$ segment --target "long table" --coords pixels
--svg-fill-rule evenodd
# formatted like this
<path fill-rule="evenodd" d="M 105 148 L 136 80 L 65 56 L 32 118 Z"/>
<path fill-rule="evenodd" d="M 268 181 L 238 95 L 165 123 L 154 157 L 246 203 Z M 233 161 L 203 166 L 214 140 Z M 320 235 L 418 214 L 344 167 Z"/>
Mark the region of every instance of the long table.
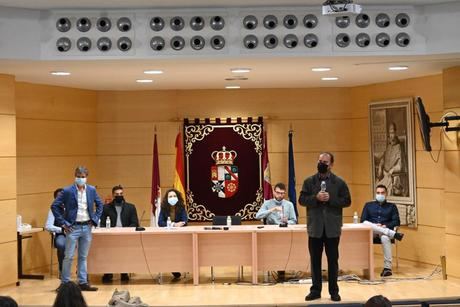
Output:
<path fill-rule="evenodd" d="M 193 281 L 195 285 L 199 285 L 199 268 L 205 266 L 252 266 L 252 284 L 258 284 L 258 271 L 279 270 L 294 270 L 309 271 L 309 255 L 308 251 L 306 225 L 290 225 L 286 228 L 270 225 L 259 226 L 255 225 L 243 225 L 239 226 L 230 226 L 228 230 L 224 230 L 224 226 L 214 230 L 203 226 L 190 226 L 179 228 L 148 228 L 144 231 L 137 231 L 133 228 L 99 228 L 93 230 L 93 239 L 88 258 L 88 273 L 120 273 L 124 272 L 137 273 L 176 272 L 184 271 L 193 273 Z M 361 224 L 343 224 L 339 248 L 339 268 L 347 270 L 360 270 L 373 281 L 374 278 L 373 237 L 372 230 L 369 226 Z"/>

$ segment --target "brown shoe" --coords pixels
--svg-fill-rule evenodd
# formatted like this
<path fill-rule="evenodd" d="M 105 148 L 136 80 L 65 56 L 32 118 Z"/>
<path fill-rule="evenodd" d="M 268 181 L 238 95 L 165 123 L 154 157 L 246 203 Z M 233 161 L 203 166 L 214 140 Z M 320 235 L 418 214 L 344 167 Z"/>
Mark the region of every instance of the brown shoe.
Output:
<path fill-rule="evenodd" d="M 81 291 L 96 291 L 99 289 L 96 287 L 94 287 L 86 283 L 87 284 L 79 284 L 79 287 Z"/>

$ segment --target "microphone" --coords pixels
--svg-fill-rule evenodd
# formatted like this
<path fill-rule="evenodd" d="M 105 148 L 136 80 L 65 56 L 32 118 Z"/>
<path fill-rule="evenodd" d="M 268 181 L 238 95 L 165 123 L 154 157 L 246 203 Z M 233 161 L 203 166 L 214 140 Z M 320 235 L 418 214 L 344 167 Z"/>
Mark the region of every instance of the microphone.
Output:
<path fill-rule="evenodd" d="M 288 223 L 287 225 L 287 222 L 283 221 L 284 217 L 284 207 L 282 202 L 281 204 L 281 224 L 280 222 L 279 227 L 287 227 Z"/>
<path fill-rule="evenodd" d="M 321 181 L 321 186 L 320 184 L 321 190 L 321 192 L 325 192 L 326 190 L 326 182 L 325 181 Z"/>
<path fill-rule="evenodd" d="M 137 231 L 145 231 L 145 228 L 143 227 L 138 226 L 134 229 Z M 142 221 L 142 219 L 145 213 L 145 210 L 143 210 L 143 212 L 141 216 L 140 221 Z"/>

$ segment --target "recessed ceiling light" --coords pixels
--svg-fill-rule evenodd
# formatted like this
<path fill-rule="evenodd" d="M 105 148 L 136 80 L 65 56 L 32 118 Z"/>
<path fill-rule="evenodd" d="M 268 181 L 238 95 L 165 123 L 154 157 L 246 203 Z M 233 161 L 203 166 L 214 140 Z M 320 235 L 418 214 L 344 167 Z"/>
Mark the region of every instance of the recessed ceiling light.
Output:
<path fill-rule="evenodd" d="M 50 73 L 51 75 L 60 76 L 67 76 L 71 74 L 70 72 L 62 71 L 51 71 Z"/>
<path fill-rule="evenodd" d="M 338 77 L 324 77 L 322 78 L 321 79 L 321 80 L 326 81 L 334 81 L 338 80 Z"/>
<path fill-rule="evenodd" d="M 249 73 L 251 70 L 251 68 L 232 68 L 231 71 L 233 73 Z"/>
<path fill-rule="evenodd" d="M 151 83 L 154 81 L 150 79 L 137 79 L 136 82 L 139 83 Z"/>
<path fill-rule="evenodd" d="M 240 89 L 240 86 L 236 85 L 232 85 L 234 86 L 225 86 L 226 89 Z"/>
<path fill-rule="evenodd" d="M 388 69 L 392 71 L 398 71 L 407 70 L 408 68 L 408 66 L 390 66 Z"/>
<path fill-rule="evenodd" d="M 314 72 L 324 72 L 329 71 L 332 69 L 329 67 L 315 67 L 311 69 Z"/>
<path fill-rule="evenodd" d="M 163 74 L 163 71 L 161 70 L 146 70 L 145 69 L 144 74 L 155 74 L 153 75 L 159 74 Z"/>

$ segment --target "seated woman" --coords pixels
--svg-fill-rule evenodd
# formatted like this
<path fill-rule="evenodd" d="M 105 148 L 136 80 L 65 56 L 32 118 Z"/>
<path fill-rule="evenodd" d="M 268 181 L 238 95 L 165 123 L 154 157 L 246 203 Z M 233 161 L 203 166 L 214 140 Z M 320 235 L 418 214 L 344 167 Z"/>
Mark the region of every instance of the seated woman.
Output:
<path fill-rule="evenodd" d="M 175 189 L 169 189 L 166 193 L 161 203 L 161 207 L 158 222 L 159 227 L 166 227 L 168 218 L 169 217 L 171 221 L 171 227 L 181 227 L 187 225 L 187 213 L 185 208 L 184 199 L 180 192 Z M 174 279 L 178 279 L 182 275 L 178 272 L 173 272 Z"/>

